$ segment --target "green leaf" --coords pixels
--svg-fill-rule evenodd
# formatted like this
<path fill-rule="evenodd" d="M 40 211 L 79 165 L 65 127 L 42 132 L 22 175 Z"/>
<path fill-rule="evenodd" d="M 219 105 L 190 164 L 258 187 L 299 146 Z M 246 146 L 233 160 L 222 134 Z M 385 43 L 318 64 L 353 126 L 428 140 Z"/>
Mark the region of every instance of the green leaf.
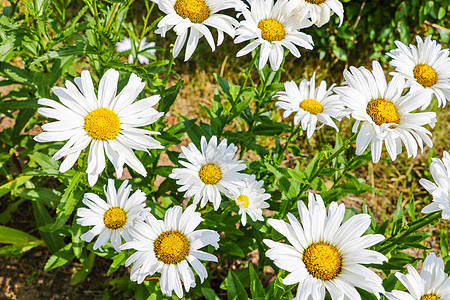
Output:
<path fill-rule="evenodd" d="M 39 106 L 36 99 L 32 99 L 30 100 L 12 100 L 4 101 L 0 102 L 0 112 L 5 112 L 11 110 L 30 108 L 37 109 Z"/>
<path fill-rule="evenodd" d="M 165 90 L 163 95 L 159 103 L 158 107 L 158 111 L 162 112 L 167 113 L 174 102 L 183 84 L 183 80 L 179 80 L 176 84 L 176 85 L 170 87 L 169 89 Z"/>
<path fill-rule="evenodd" d="M 220 299 L 216 294 L 213 289 L 209 288 L 202 287 L 202 290 L 201 288 L 204 297 L 208 300 L 220 300 Z"/>
<path fill-rule="evenodd" d="M 397 208 L 394 214 L 393 219 L 393 224 L 392 235 L 396 235 L 400 230 L 402 228 L 403 220 L 403 215 L 402 198 L 402 194 L 400 194 L 397 203 Z"/>
<path fill-rule="evenodd" d="M 445 257 L 448 255 L 448 231 L 444 229 L 441 229 L 440 232 L 440 245 L 442 256 Z"/>
<path fill-rule="evenodd" d="M 53 224 L 54 220 L 50 215 L 43 204 L 39 202 L 32 202 L 33 212 L 36 220 L 36 224 L 39 228 L 49 224 Z M 40 234 L 45 243 L 49 249 L 51 253 L 54 253 L 64 246 L 65 244 L 62 237 L 58 233 L 54 232 L 47 232 L 39 230 Z"/>
<path fill-rule="evenodd" d="M 15 126 L 14 124 L 13 130 L 11 134 L 13 142 L 17 144 L 24 136 L 20 134 L 25 127 L 30 119 L 31 119 L 35 112 L 35 109 L 27 108 L 23 109 L 21 109 L 15 121 Z"/>
<path fill-rule="evenodd" d="M 0 187 L 0 197 L 16 189 L 30 180 L 33 176 L 20 176 L 22 177 L 17 177 L 16 179 L 5 184 L 1 186 Z"/>
<path fill-rule="evenodd" d="M 38 242 L 42 243 L 43 242 L 37 239 L 37 238 L 22 231 L 15 229 L 3 226 L 0 226 L 0 244 L 6 244 L 25 245 L 29 244 L 31 242 Z"/>
<path fill-rule="evenodd" d="M 72 213 L 79 200 L 81 199 L 83 192 L 80 190 L 75 191 L 82 177 L 83 173 L 76 173 L 68 187 L 66 188 L 62 198 L 61 199 L 60 203 L 57 208 L 57 216 L 56 220 L 54 224 L 49 230 L 56 230 L 62 227 L 68 219 Z"/>
<path fill-rule="evenodd" d="M 53 189 L 47 188 L 36 188 L 32 189 L 21 189 L 16 192 L 16 196 L 22 197 L 22 198 L 43 203 L 44 204 L 51 208 L 56 208 L 57 204 L 58 204 L 62 194 L 58 191 Z"/>
<path fill-rule="evenodd" d="M 66 264 L 71 261 L 74 257 L 74 254 L 72 250 L 72 243 L 70 243 L 63 248 L 61 249 L 51 256 L 44 267 L 44 271 L 47 272 L 57 267 L 59 267 Z"/>
<path fill-rule="evenodd" d="M 71 285 L 75 285 L 83 281 L 92 270 L 93 265 L 95 260 L 95 253 L 91 251 L 87 259 L 80 270 L 71 278 L 70 283 Z"/>
<path fill-rule="evenodd" d="M 34 65 L 42 61 L 45 61 L 51 59 L 67 56 L 76 56 L 92 54 L 98 54 L 98 50 L 95 48 L 86 44 L 78 43 L 78 44 L 71 46 L 67 47 L 67 48 L 49 52 L 49 53 L 43 55 L 33 61 L 32 65 Z"/>
<path fill-rule="evenodd" d="M 123 252 L 121 252 L 113 257 L 113 261 L 109 268 L 107 272 L 107 276 L 109 276 L 114 272 L 121 266 L 124 265 L 125 262 L 128 257 L 124 254 L 126 253 L 122 251 Z"/>
<path fill-rule="evenodd" d="M 227 289 L 228 299 L 231 300 L 239 299 L 240 300 L 246 300 L 249 298 L 248 297 L 247 293 L 239 279 L 234 273 L 233 271 L 229 270 L 227 280 Z"/>
<path fill-rule="evenodd" d="M 16 83 L 27 85 L 32 87 L 36 87 L 33 81 L 33 77 L 32 73 L 28 71 L 12 65 L 8 63 L 4 62 L 0 62 L 0 75 L 7 78 Z"/>
<path fill-rule="evenodd" d="M 252 263 L 249 264 L 250 282 L 250 289 L 252 297 L 253 300 L 257 300 L 264 299 L 264 290 L 261 282 L 254 268 Z"/>

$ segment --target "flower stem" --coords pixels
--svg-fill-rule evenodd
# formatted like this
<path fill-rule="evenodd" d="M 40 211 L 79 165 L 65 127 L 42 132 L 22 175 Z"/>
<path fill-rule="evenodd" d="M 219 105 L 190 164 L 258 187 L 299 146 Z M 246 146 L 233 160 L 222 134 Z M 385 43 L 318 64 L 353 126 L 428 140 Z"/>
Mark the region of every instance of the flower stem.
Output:
<path fill-rule="evenodd" d="M 169 62 L 164 79 L 163 83 L 164 89 L 165 92 L 166 88 L 169 79 L 170 73 L 174 62 L 173 51 L 173 47 L 170 51 L 170 57 Z"/>

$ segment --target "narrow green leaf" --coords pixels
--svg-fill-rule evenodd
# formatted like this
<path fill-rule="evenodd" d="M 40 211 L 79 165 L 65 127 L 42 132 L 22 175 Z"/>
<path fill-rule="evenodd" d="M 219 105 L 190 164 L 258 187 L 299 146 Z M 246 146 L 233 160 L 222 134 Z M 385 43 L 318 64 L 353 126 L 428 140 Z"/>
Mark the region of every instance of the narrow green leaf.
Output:
<path fill-rule="evenodd" d="M 444 229 L 441 229 L 440 232 L 440 243 L 441 253 L 443 257 L 446 257 L 448 254 L 448 231 Z"/>
<path fill-rule="evenodd" d="M 0 197 L 16 189 L 30 180 L 33 176 L 20 176 L 22 177 L 17 177 L 16 179 L 1 186 L 0 187 Z"/>
<path fill-rule="evenodd" d="M 35 87 L 33 80 L 33 76 L 31 72 L 12 65 L 8 63 L 4 62 L 0 62 L 0 75 L 9 79 L 15 82 L 15 83 L 24 84 L 33 87 Z"/>
<path fill-rule="evenodd" d="M 234 273 L 233 271 L 229 270 L 227 279 L 227 283 L 228 289 L 227 288 L 228 299 L 231 300 L 239 299 L 240 300 L 245 300 L 249 299 L 247 293 L 239 279 Z"/>
<path fill-rule="evenodd" d="M 32 65 L 34 65 L 42 61 L 44 61 L 55 58 L 66 56 L 76 56 L 92 54 L 98 54 L 98 51 L 94 47 L 80 43 L 75 45 L 67 47 L 67 48 L 54 51 L 52 51 L 46 54 L 41 56 L 35 60 L 33 61 Z"/>
<path fill-rule="evenodd" d="M 22 245 L 26 245 L 31 242 L 42 242 L 35 237 L 26 233 L 22 231 L 4 226 L 0 226 L 0 244 L 9 244 Z"/>
<path fill-rule="evenodd" d="M 252 297 L 253 300 L 257 300 L 264 299 L 264 290 L 261 282 L 255 270 L 254 269 L 253 264 L 249 263 L 250 283 L 250 289 Z"/>
<path fill-rule="evenodd" d="M 213 289 L 209 288 L 202 287 L 202 292 L 204 297 L 208 300 L 220 300 L 220 299 L 216 294 Z"/>
<path fill-rule="evenodd" d="M 92 270 L 95 260 L 95 253 L 91 251 L 87 259 L 80 270 L 71 278 L 70 283 L 71 285 L 75 285 L 79 283 L 85 279 L 89 274 Z"/>
<path fill-rule="evenodd" d="M 68 187 L 66 188 L 63 196 L 57 208 L 57 216 L 56 220 L 54 224 L 49 230 L 56 230 L 62 227 L 68 219 L 72 213 L 75 207 L 82 196 L 82 191 L 78 190 L 78 192 L 74 193 L 75 190 L 82 177 L 82 173 L 76 173 Z"/>
<path fill-rule="evenodd" d="M 56 208 L 58 203 L 61 198 L 62 193 L 58 191 L 53 189 L 47 188 L 34 188 L 32 189 L 21 189 L 16 192 L 16 196 L 22 197 L 22 198 L 30 200 L 39 202 L 44 204 L 51 208 Z"/>
<path fill-rule="evenodd" d="M 12 100 L 4 101 L 0 102 L 0 112 L 5 112 L 11 110 L 30 108 L 36 109 L 40 106 L 37 103 L 37 99 L 31 99 L 27 100 Z"/>
<path fill-rule="evenodd" d="M 45 226 L 49 224 L 53 224 L 54 221 L 45 207 L 42 203 L 38 202 L 32 202 L 33 211 L 36 221 L 37 228 Z M 57 251 L 65 245 L 62 237 L 58 233 L 54 232 L 47 232 L 39 230 L 40 234 L 45 243 L 49 249 L 51 253 L 55 253 Z"/>
<path fill-rule="evenodd" d="M 50 270 L 55 268 L 66 264 L 71 261 L 74 257 L 74 254 L 72 250 L 72 243 L 70 243 L 63 248 L 61 249 L 51 256 L 44 267 L 44 271 L 47 272 Z"/>

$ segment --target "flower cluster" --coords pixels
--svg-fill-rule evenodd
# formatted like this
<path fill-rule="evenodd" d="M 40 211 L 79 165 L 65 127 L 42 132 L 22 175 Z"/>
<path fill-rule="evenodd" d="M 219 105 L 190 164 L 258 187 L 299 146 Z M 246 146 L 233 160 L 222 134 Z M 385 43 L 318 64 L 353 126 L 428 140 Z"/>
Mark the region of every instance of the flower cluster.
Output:
<path fill-rule="evenodd" d="M 86 207 L 78 207 L 76 224 L 92 227 L 81 235 L 81 240 L 90 242 L 97 237 L 92 249 L 102 251 L 109 241 L 114 250 L 126 256 L 125 266 L 131 266 L 130 279 L 140 284 L 155 273 L 160 273 L 160 289 L 167 297 L 174 293 L 180 298 L 196 286 L 195 271 L 202 284 L 209 274 L 202 261 L 218 263 L 218 257 L 208 252 L 207 245 L 219 249 L 219 240 L 227 235 L 210 229 L 197 229 L 205 219 L 197 209 L 215 211 L 231 207 L 237 223 L 239 217 L 242 226 L 270 226 L 286 238 L 283 242 L 266 239 L 259 241 L 267 246 L 266 256 L 279 268 L 290 273 L 281 280 L 286 285 L 298 284 L 296 299 L 324 299 L 327 292 L 334 299 L 362 299 L 357 288 L 379 296 L 383 294 L 389 299 L 448 299 L 450 295 L 450 280 L 444 271 L 443 260 L 433 253 L 426 258 L 420 276 L 412 266 L 408 267 L 408 276 L 397 272 L 395 276 L 411 293 L 396 291 L 386 292 L 381 277 L 364 265 L 381 265 L 389 260 L 385 255 L 369 248 L 381 243 L 385 238 L 382 234 L 365 234 L 372 222 L 370 214 L 357 214 L 345 220 L 346 206 L 332 201 L 327 208 L 320 194 L 308 193 L 308 206 L 302 201 L 297 202 L 299 220 L 291 211 L 285 215 L 289 223 L 276 216 L 267 220 L 262 211 L 270 206 L 267 201 L 274 195 L 266 190 L 259 174 L 252 172 L 251 162 L 238 159 L 240 148 L 219 135 L 202 136 L 182 148 L 177 163 L 166 176 L 191 204 L 166 208 L 163 221 L 147 205 L 147 195 L 140 190 L 133 191 L 127 179 L 116 190 L 115 181 L 108 176 L 104 191 L 106 201 L 94 193 L 86 193 L 81 201 Z M 416 46 L 395 42 L 398 48 L 388 53 L 395 70 L 389 83 L 379 61 L 372 62 L 372 72 L 364 67 L 351 67 L 343 72 L 344 81 L 338 88 L 323 81 L 317 86 L 315 73 L 307 80 L 285 82 L 283 91 L 274 92 L 278 109 L 284 110 L 283 118 L 293 115 L 293 125 L 304 130 L 308 139 L 325 124 L 339 132 L 337 123 L 344 118 L 354 118 L 353 130 L 356 134 L 356 155 L 362 155 L 370 145 L 373 163 L 380 161 L 384 144 L 391 159 L 395 161 L 404 146 L 409 157 L 414 157 L 427 146 L 432 147 L 431 133 L 425 126 L 433 127 L 437 121 L 435 112 L 414 112 L 429 107 L 433 94 L 442 108 L 450 98 L 450 66 L 449 49 L 444 49 L 429 37 L 424 42 L 418 37 Z M 38 113 L 56 121 L 42 125 L 43 132 L 33 138 L 39 142 L 66 142 L 52 157 L 62 161 L 58 171 L 65 172 L 76 165 L 86 173 L 89 186 L 94 187 L 106 168 L 106 158 L 112 163 L 117 179 L 124 175 L 124 165 L 143 177 L 147 177 L 147 169 L 137 152 L 166 148 L 152 136 L 161 134 L 155 123 L 165 114 L 152 107 L 162 99 L 158 94 L 142 99 L 145 84 L 136 74 L 131 74 L 125 87 L 118 93 L 119 72 L 110 68 L 99 80 L 97 94 L 89 71 L 84 70 L 73 82 L 65 81 L 65 87 L 55 87 L 51 90 L 61 100 L 39 99 Z M 286 49 L 296 57 L 301 57 L 298 47 L 313 50 L 313 38 L 299 30 L 315 25 L 319 27 L 328 22 L 334 12 L 343 23 L 343 5 L 337 0 L 250 0 L 248 5 L 238 0 L 156 0 L 156 4 L 165 15 L 158 23 L 156 32 L 164 37 L 171 28 L 176 34 L 172 55 L 177 58 L 186 44 L 184 60 L 190 59 L 203 35 L 213 52 L 223 41 L 225 32 L 237 43 L 250 42 L 236 54 L 238 58 L 255 50 L 252 63 L 263 69 L 268 62 L 274 72 L 282 67 Z M 434 158 L 430 167 L 434 183 L 423 178 L 420 183 L 433 197 L 432 203 L 422 209 L 423 214 L 442 211 L 442 219 L 450 219 L 450 155 L 445 151 L 442 160 Z M 135 43 L 127 38 L 116 45 L 118 53 L 137 48 L 137 57 L 130 55 L 127 61 L 149 64 L 148 56 L 155 54 L 154 43 L 148 43 L 145 38 Z M 220 13 L 232 8 L 239 14 L 236 18 Z M 217 29 L 217 45 L 209 28 Z M 239 101 L 240 92 L 232 106 Z"/>

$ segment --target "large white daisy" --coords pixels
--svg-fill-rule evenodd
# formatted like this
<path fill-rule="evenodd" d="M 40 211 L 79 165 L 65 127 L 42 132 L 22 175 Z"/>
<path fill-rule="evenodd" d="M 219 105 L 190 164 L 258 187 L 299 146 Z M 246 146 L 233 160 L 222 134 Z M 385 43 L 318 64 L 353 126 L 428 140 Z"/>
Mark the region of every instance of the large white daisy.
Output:
<path fill-rule="evenodd" d="M 410 113 L 425 104 L 429 96 L 430 90 L 422 90 L 402 96 L 405 85 L 405 79 L 398 74 L 387 84 L 385 75 L 379 63 L 374 60 L 372 73 L 363 67 L 358 68 L 350 67 L 350 71 L 344 70 L 345 86 L 335 88 L 334 91 L 341 96 L 341 101 L 350 109 L 352 116 L 356 121 L 353 127 L 353 132 L 357 132 L 359 125 L 362 124 L 356 140 L 356 154 L 359 155 L 363 153 L 369 144 L 371 145 L 372 157 L 374 164 L 380 160 L 383 142 L 392 160 L 394 160 L 402 151 L 402 143 L 404 144 L 409 157 L 415 157 L 419 147 L 423 152 L 423 143 L 432 148 L 431 132 L 422 126 L 427 125 L 434 127 L 437 115 L 433 112 Z"/>
<path fill-rule="evenodd" d="M 154 48 L 156 44 L 154 43 L 156 42 L 151 42 L 147 43 L 147 40 L 145 36 L 140 42 L 135 42 L 135 43 L 136 48 L 139 47 L 138 52 L 141 53 L 148 53 L 151 55 L 155 55 L 156 51 Z M 132 49 L 132 42 L 130 38 L 126 37 L 125 37 L 123 41 L 118 42 L 116 45 L 116 51 L 120 53 L 120 52 L 124 52 Z M 149 64 L 149 58 L 141 54 L 137 54 L 137 58 L 140 64 Z M 134 57 L 131 53 L 128 57 L 128 61 L 130 64 L 134 62 Z"/>
<path fill-rule="evenodd" d="M 432 203 L 431 203 L 422 209 L 422 213 L 430 213 L 438 211 L 442 211 L 442 218 L 450 221 L 450 156 L 448 152 L 444 151 L 442 160 L 436 158 L 432 158 L 432 162 L 430 166 L 430 171 L 433 178 L 436 183 L 434 183 L 424 178 L 420 179 L 420 183 L 428 192 L 432 194 L 433 198 Z"/>
<path fill-rule="evenodd" d="M 144 193 L 137 189 L 130 197 L 131 185 L 128 185 L 128 179 L 123 182 L 117 191 L 116 190 L 113 179 L 108 179 L 108 184 L 104 186 L 106 201 L 105 201 L 97 195 L 92 193 L 86 193 L 82 201 L 88 208 L 82 207 L 77 210 L 77 224 L 84 226 L 95 226 L 80 237 L 83 241 L 91 242 L 95 236 L 99 236 L 94 245 L 93 250 L 97 249 L 104 245 L 110 240 L 115 250 L 120 252 L 120 247 L 122 243 L 122 236 L 127 242 L 132 241 L 129 231 L 134 225 L 137 220 L 143 220 L 146 214 L 150 214 L 150 208 L 146 208 L 146 197 Z"/>
<path fill-rule="evenodd" d="M 307 132 L 307 137 L 310 138 L 315 130 L 318 120 L 323 124 L 316 129 L 320 129 L 323 125 L 327 125 L 339 131 L 332 118 L 339 120 L 347 114 L 343 105 L 338 95 L 334 95 L 332 91 L 333 85 L 327 90 L 325 81 L 322 81 L 316 89 L 315 83 L 315 72 L 310 81 L 303 79 L 298 86 L 292 81 L 284 83 L 285 90 L 277 93 L 278 101 L 274 104 L 280 109 L 284 109 L 283 117 L 287 118 L 291 113 L 295 113 L 294 120 L 295 125 L 301 124 L 303 130 Z"/>
<path fill-rule="evenodd" d="M 300 53 L 296 46 L 300 46 L 310 50 L 313 49 L 313 42 L 312 37 L 297 30 L 308 27 L 313 24 L 305 18 L 300 23 L 290 14 L 288 1 L 278 1 L 274 4 L 274 0 L 252 0 L 250 3 L 250 11 L 246 9 L 242 12 L 245 20 L 241 21 L 239 27 L 236 31 L 235 43 L 240 43 L 245 41 L 252 40 L 249 44 L 239 51 L 236 56 L 239 57 L 247 54 L 256 48 L 261 45 L 259 61 L 259 69 L 263 69 L 268 59 L 273 70 L 278 70 L 283 60 L 284 56 L 283 46 L 289 50 L 295 57 L 300 57 Z"/>
<path fill-rule="evenodd" d="M 221 192 L 225 194 L 229 192 L 239 193 L 238 187 L 243 186 L 243 180 L 247 175 L 239 172 L 247 167 L 241 160 L 237 160 L 236 155 L 238 148 L 233 144 L 227 145 L 227 140 L 223 139 L 217 146 L 217 137 L 213 136 L 208 143 L 203 135 L 201 139 L 201 150 L 200 152 L 192 142 L 186 147 L 182 146 L 179 163 L 186 168 L 174 168 L 169 177 L 176 180 L 177 184 L 181 186 L 178 190 L 180 192 L 186 192 L 184 197 L 190 197 L 194 196 L 193 203 L 196 204 L 201 201 L 200 206 L 204 207 L 208 201 L 213 203 L 215 211 L 219 208 L 221 201 Z M 186 159 L 186 161 L 180 159 Z"/>
<path fill-rule="evenodd" d="M 255 175 L 248 175 L 244 180 L 244 185 L 238 189 L 238 193 L 234 192 L 229 192 L 228 197 L 233 200 L 234 200 L 239 209 L 239 213 L 241 216 L 241 222 L 245 227 L 247 220 L 247 215 L 250 216 L 253 221 L 263 221 L 262 209 L 269 207 L 269 204 L 264 201 L 271 197 L 270 194 L 266 193 L 263 187 L 264 181 L 256 181 Z"/>
<path fill-rule="evenodd" d="M 409 293 L 401 291 L 395 290 L 386 293 L 386 297 L 390 300 L 446 300 L 450 299 L 450 278 L 445 272 L 445 266 L 442 258 L 436 257 L 435 253 L 430 253 L 426 258 L 422 266 L 422 269 L 420 275 L 415 268 L 411 266 L 407 266 L 408 274 L 405 275 L 399 272 L 395 274 L 399 281 L 405 286 Z"/>
<path fill-rule="evenodd" d="M 303 18 L 304 15 L 306 15 L 310 18 L 313 23 L 319 27 L 329 22 L 331 16 L 334 12 L 339 17 L 340 21 L 339 27 L 342 23 L 344 18 L 344 9 L 342 3 L 338 0 L 295 0 L 291 2 L 295 5 L 291 14 L 295 14 L 296 18 Z"/>
<path fill-rule="evenodd" d="M 218 32 L 217 47 L 223 42 L 224 36 L 223 31 L 233 38 L 235 33 L 235 28 L 238 24 L 237 20 L 229 16 L 217 12 L 232 8 L 239 11 L 246 6 L 239 0 L 159 0 L 157 3 L 159 7 L 166 15 L 162 18 L 158 24 L 158 29 L 154 32 L 164 37 L 167 31 L 173 28 L 174 31 L 177 35 L 173 50 L 173 56 L 177 57 L 187 40 L 187 44 L 185 54 L 185 62 L 189 59 L 195 50 L 199 40 L 204 35 L 213 52 L 215 49 L 215 43 L 211 32 L 208 26 L 216 28 Z"/>
<path fill-rule="evenodd" d="M 332 299 L 348 299 L 357 300 L 361 298 L 355 287 L 360 288 L 377 295 L 385 292 L 382 283 L 382 279 L 369 269 L 361 264 L 381 264 L 388 259 L 383 255 L 375 251 L 365 249 L 382 241 L 384 236 L 377 234 L 370 234 L 362 236 L 371 224 L 371 217 L 367 214 L 358 214 L 353 216 L 341 225 L 345 212 L 344 204 L 331 203 L 328 208 L 328 215 L 321 197 L 310 193 L 308 209 L 302 201 L 297 202 L 301 223 L 289 212 L 287 216 L 290 224 L 282 220 L 269 219 L 268 223 L 276 230 L 285 236 L 291 245 L 264 239 L 264 243 L 269 247 L 266 254 L 274 263 L 278 267 L 291 273 L 283 279 L 283 283 L 287 285 L 298 284 L 296 299 L 312 299 L 317 300 L 324 299 L 326 290 L 328 291 Z"/>
<path fill-rule="evenodd" d="M 210 244 L 218 249 L 219 234 L 212 230 L 203 229 L 195 230 L 202 220 L 199 212 L 195 212 L 196 205 L 191 205 L 182 213 L 182 206 L 177 206 L 170 208 L 166 211 L 164 221 L 156 219 L 152 214 L 148 214 L 146 221 L 137 223 L 131 230 L 133 241 L 123 244 L 120 249 L 136 249 L 135 253 L 126 260 L 125 265 L 128 266 L 134 263 L 131 270 L 130 279 L 141 284 L 146 277 L 157 272 L 161 273 L 160 283 L 161 291 L 171 297 L 173 290 L 180 299 L 183 295 L 182 283 L 187 293 L 191 287 L 195 287 L 195 278 L 191 268 L 195 270 L 202 283 L 208 275 L 206 268 L 198 259 L 217 262 L 217 256 L 198 250 Z"/>
<path fill-rule="evenodd" d="M 417 46 L 410 44 L 409 48 L 400 41 L 394 41 L 398 48 L 386 54 L 394 59 L 389 63 L 395 67 L 396 72 L 392 74 L 399 73 L 407 79 L 407 86 L 411 87 L 411 91 L 426 89 L 432 91 L 438 100 L 438 106 L 445 107 L 447 101 L 450 101 L 450 62 L 449 49 L 445 49 L 441 50 L 442 46 L 429 36 L 423 41 L 418 35 L 416 38 Z M 429 105 L 432 96 L 430 95 L 427 102 L 423 105 L 422 109 L 424 109 Z"/>
<path fill-rule="evenodd" d="M 69 141 L 52 156 L 56 160 L 66 157 L 59 167 L 59 172 L 65 172 L 73 166 L 82 151 L 89 146 L 88 165 L 86 171 L 89 183 L 92 187 L 96 182 L 99 175 L 105 168 L 105 153 L 114 166 L 118 179 L 122 176 L 124 163 L 143 176 L 147 174 L 145 168 L 134 153 L 132 149 L 144 151 L 148 149 L 163 149 L 160 143 L 148 135 L 160 133 L 139 128 L 153 123 L 163 115 L 151 107 L 159 102 L 161 96 L 157 95 L 133 102 L 146 85 L 134 73 L 130 76 L 128 84 L 116 96 L 119 73 L 113 69 L 109 69 L 100 80 L 97 98 L 89 71 L 82 71 L 81 76 L 74 79 L 76 85 L 69 81 L 65 81 L 66 88 L 56 87 L 52 88 L 53 93 L 58 97 L 62 104 L 50 99 L 39 99 L 38 103 L 51 108 L 39 108 L 38 113 L 49 118 L 57 119 L 57 121 L 42 125 L 43 132 L 33 139 L 38 142 Z"/>

